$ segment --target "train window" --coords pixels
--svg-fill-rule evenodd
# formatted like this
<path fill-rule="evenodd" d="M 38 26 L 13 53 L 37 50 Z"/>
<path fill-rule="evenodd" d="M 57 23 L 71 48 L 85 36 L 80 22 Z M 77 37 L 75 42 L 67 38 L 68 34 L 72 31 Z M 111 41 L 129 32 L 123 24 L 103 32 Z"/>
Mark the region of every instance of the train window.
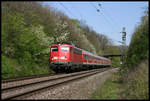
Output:
<path fill-rule="evenodd" d="M 69 47 L 67 46 L 63 46 L 62 48 L 61 46 L 61 51 L 69 52 L 67 51 L 69 51 Z"/>
<path fill-rule="evenodd" d="M 88 60 L 86 59 L 88 59 L 87 55 L 84 54 L 84 59 Z"/>
<path fill-rule="evenodd" d="M 52 47 L 51 48 L 52 53 L 54 51 L 58 51 L 58 47 L 56 46 Z"/>
<path fill-rule="evenodd" d="M 91 60 L 92 59 L 91 56 L 88 56 L 88 60 Z"/>
<path fill-rule="evenodd" d="M 78 49 L 74 48 L 73 52 L 77 54 L 80 54 L 81 56 L 82 52 L 82 51 Z"/>
<path fill-rule="evenodd" d="M 70 47 L 70 52 L 72 52 L 72 47 Z"/>
<path fill-rule="evenodd" d="M 87 60 L 93 60 L 94 58 L 92 56 L 84 54 L 84 58 Z"/>

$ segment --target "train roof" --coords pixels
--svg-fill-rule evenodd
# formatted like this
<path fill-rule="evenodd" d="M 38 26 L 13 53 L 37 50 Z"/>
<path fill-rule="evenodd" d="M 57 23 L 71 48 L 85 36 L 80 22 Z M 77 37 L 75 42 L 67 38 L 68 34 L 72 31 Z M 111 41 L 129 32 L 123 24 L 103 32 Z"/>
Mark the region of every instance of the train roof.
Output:
<path fill-rule="evenodd" d="M 98 58 L 104 59 L 108 60 L 109 59 L 101 56 L 99 56 L 90 52 L 86 51 L 82 49 L 84 53 L 94 56 Z"/>
<path fill-rule="evenodd" d="M 67 44 L 72 46 L 76 46 L 72 43 L 70 42 L 57 42 L 54 44 L 62 44 L 60 45 L 65 44 Z"/>

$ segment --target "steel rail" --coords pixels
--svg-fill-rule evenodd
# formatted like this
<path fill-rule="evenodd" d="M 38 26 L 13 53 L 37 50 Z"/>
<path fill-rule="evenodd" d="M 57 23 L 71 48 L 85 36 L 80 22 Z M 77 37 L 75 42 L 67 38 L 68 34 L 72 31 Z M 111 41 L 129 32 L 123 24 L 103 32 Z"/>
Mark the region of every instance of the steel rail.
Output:
<path fill-rule="evenodd" d="M 78 75 L 80 74 L 87 73 L 92 71 L 96 71 L 94 70 L 89 70 L 91 71 L 87 70 L 89 71 L 76 72 L 71 74 L 68 74 L 64 76 L 53 78 L 51 78 L 47 80 L 43 80 L 29 83 L 25 84 L 16 85 L 16 86 L 7 87 L 3 88 L 4 87 L 1 88 L 2 92 L 5 91 L 6 91 L 17 88 L 23 87 L 34 84 L 46 82 L 52 81 L 65 78 Z M 34 78 L 28 78 L 31 79 L 36 79 Z M 20 80 L 21 79 L 17 80 L 20 81 Z M 29 80 L 27 79 L 25 79 L 25 80 Z M 49 74 L 48 76 L 50 76 Z M 13 80 L 12 82 L 14 82 Z M 40 76 L 39 77 L 40 79 Z M 42 75 L 42 77 L 43 77 L 43 76 Z M 45 77 L 46 77 L 46 76 L 45 75 Z M 23 79 L 23 80 L 24 80 L 24 79 Z"/>
<path fill-rule="evenodd" d="M 54 86 L 66 83 L 72 81 L 85 77 L 96 74 L 97 73 L 102 72 L 108 69 L 109 68 L 105 68 L 105 70 L 103 67 L 103 69 L 87 71 L 88 72 L 77 73 L 72 75 L 60 77 L 61 78 L 56 78 L 43 81 L 33 83 L 20 86 L 13 87 L 5 89 L 2 89 L 2 94 L 3 96 L 3 94 L 8 92 L 12 92 L 19 89 L 24 89 L 24 87 L 28 87 L 32 86 L 36 87 L 35 86 L 43 83 L 44 84 L 50 82 L 54 82 L 56 80 L 60 80 L 65 78 L 68 80 L 65 80 L 55 84 L 55 83 L 51 85 L 46 86 L 37 88 L 36 89 L 32 89 L 32 90 L 16 94 L 10 96 L 6 96 L 4 97 L 2 96 L 2 100 L 3 99 L 11 99 L 21 96 L 25 95 L 29 93 L 33 93 L 33 92 L 37 91 L 51 87 L 55 87 Z M 67 79 L 70 78 L 69 80 Z"/>
<path fill-rule="evenodd" d="M 54 75 L 56 74 L 40 74 L 38 75 L 33 75 L 29 76 L 17 77 L 12 78 L 2 79 L 1 82 L 4 83 L 12 82 L 19 81 L 23 80 L 36 78 L 48 76 Z"/>

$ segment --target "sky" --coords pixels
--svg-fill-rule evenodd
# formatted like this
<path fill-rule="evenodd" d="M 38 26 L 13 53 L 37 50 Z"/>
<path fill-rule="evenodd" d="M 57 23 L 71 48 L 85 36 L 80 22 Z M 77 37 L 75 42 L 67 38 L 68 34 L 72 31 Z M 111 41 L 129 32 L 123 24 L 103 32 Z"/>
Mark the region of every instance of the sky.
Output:
<path fill-rule="evenodd" d="M 93 1 L 95 2 L 90 1 L 82 2 L 84 1 L 77 2 L 73 1 L 69 2 L 51 1 L 52 2 L 42 2 L 45 4 L 55 8 L 60 11 L 64 12 L 69 18 L 85 21 L 85 23 L 95 31 L 98 33 L 104 34 L 105 35 L 113 41 L 113 44 L 117 45 L 121 45 L 122 44 L 117 41 L 122 41 L 122 30 L 124 26 L 127 35 L 126 36 L 126 45 L 129 45 L 132 35 L 136 27 L 140 24 L 141 20 L 141 17 L 144 15 L 145 7 L 148 7 L 148 1 L 128 2 L 111 2 Z M 99 9 L 99 12 L 96 10 Z M 100 7 L 99 5 L 100 3 Z"/>

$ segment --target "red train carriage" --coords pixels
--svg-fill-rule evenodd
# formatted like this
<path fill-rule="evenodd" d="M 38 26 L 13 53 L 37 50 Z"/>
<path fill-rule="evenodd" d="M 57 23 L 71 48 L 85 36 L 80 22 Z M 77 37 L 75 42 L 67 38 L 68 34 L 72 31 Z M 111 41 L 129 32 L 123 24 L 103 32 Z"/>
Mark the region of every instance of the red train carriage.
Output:
<path fill-rule="evenodd" d="M 83 53 L 83 65 L 87 66 L 88 68 L 89 66 L 89 69 L 93 67 L 94 68 L 101 67 L 110 66 L 111 64 L 111 60 L 108 59 L 103 57 L 97 56 L 89 52 L 85 51 L 81 52 Z"/>
<path fill-rule="evenodd" d="M 91 69 L 95 67 L 109 66 L 111 65 L 111 61 L 108 59 L 103 57 L 97 56 L 91 53 L 84 50 L 80 49 L 76 47 L 72 44 L 65 42 L 61 42 L 51 45 L 50 54 L 50 66 L 55 72 L 64 71 L 76 70 Z"/>

